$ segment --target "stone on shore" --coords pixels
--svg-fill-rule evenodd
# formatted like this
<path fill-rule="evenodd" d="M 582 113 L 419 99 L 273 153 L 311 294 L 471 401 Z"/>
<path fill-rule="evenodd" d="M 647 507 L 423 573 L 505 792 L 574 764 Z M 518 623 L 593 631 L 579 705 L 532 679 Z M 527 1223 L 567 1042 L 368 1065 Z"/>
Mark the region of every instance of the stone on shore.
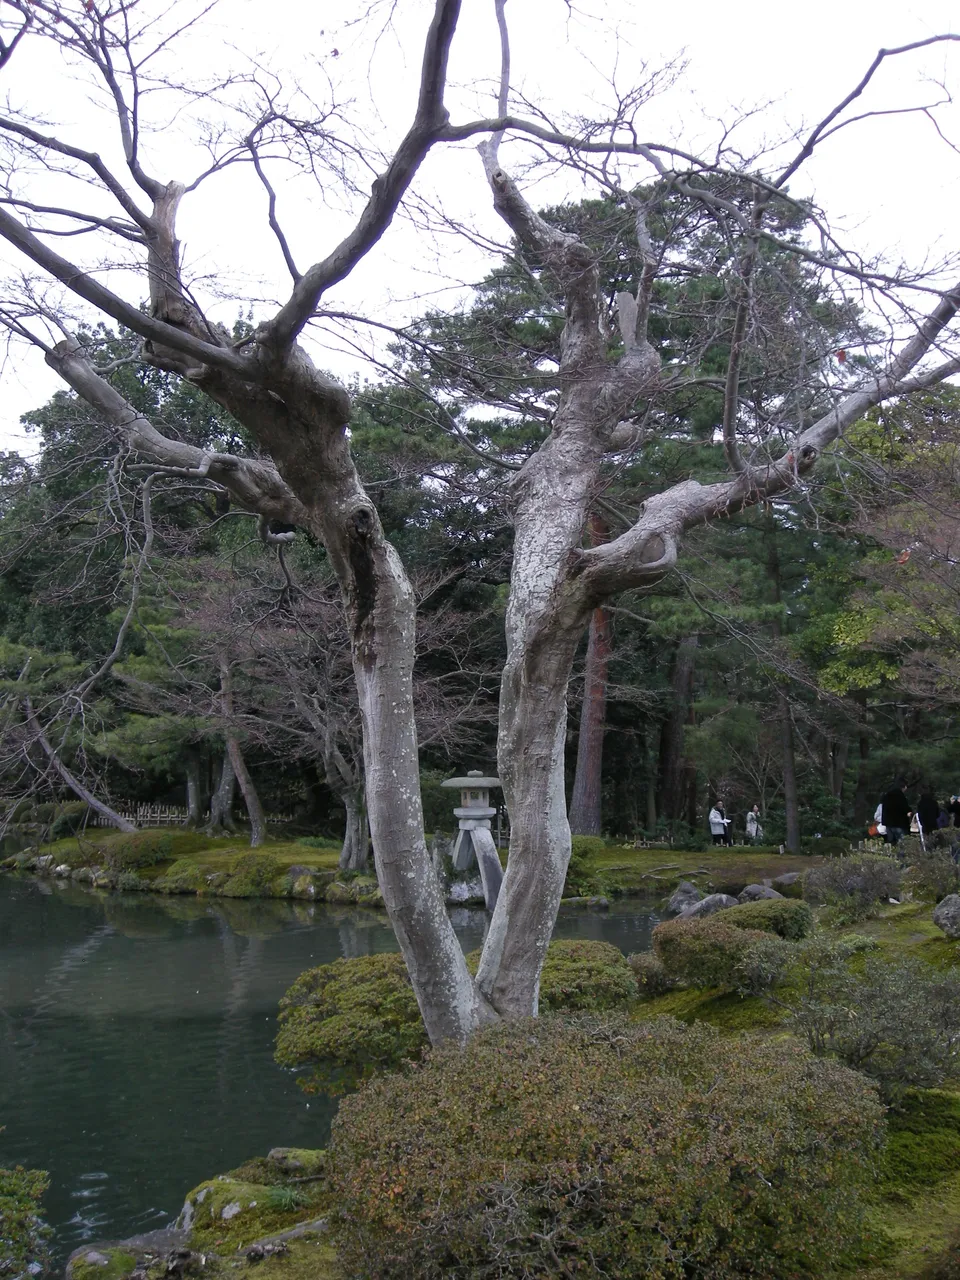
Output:
<path fill-rule="evenodd" d="M 681 880 L 668 900 L 668 909 L 675 914 L 681 913 L 701 901 L 703 896 L 698 888 L 689 881 Z"/>
<path fill-rule="evenodd" d="M 933 913 L 933 923 L 945 933 L 948 938 L 955 939 L 960 938 L 960 894 L 950 894 L 943 898 L 936 906 Z"/>
<path fill-rule="evenodd" d="M 739 903 L 774 899 L 782 899 L 784 895 L 772 888 L 758 884 L 750 884 L 745 887 L 739 895 Z"/>
<path fill-rule="evenodd" d="M 691 919 L 704 917 L 733 906 L 738 905 L 737 899 L 729 894 L 715 893 L 709 895 L 698 902 L 682 911 L 679 918 L 684 919 Z"/>

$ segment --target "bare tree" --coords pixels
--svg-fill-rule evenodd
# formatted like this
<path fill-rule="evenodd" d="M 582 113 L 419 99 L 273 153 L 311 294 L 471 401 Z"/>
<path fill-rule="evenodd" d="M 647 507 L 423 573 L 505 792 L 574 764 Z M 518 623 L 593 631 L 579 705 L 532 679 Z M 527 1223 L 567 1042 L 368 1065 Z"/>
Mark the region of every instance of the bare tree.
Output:
<path fill-rule="evenodd" d="M 426 37 L 416 115 L 345 238 L 302 273 L 280 226 L 269 168 L 276 155 L 299 156 L 327 181 L 344 180 L 346 147 L 330 128 L 307 122 L 272 96 L 231 142 L 221 124 L 210 172 L 247 162 L 266 199 L 268 220 L 293 280 L 289 298 L 251 334 L 237 339 L 209 319 L 183 276 L 175 222 L 182 199 L 198 182 L 164 181 L 150 171 L 144 70 L 177 25 L 157 26 L 130 0 L 72 6 L 53 0 L 5 0 L 3 11 L 29 29 L 18 47 L 47 39 L 93 76 L 116 112 L 124 170 L 109 169 L 100 152 L 65 142 L 24 112 L 0 118 L 8 159 L 0 233 L 41 275 L 142 338 L 144 359 L 189 381 L 234 415 L 258 444 L 258 457 L 206 452 L 163 435 L 103 379 L 75 338 L 50 339 L 35 320 L 63 328 L 67 320 L 32 289 L 21 290 L 2 310 L 9 329 L 42 345 L 50 368 L 113 424 L 130 449 L 154 463 L 218 482 L 245 509 L 320 537 L 343 592 L 363 729 L 368 811 L 380 885 L 432 1040 L 467 1037 L 484 1019 L 536 1013 L 540 970 L 556 917 L 570 851 L 563 769 L 567 681 L 590 612 L 618 592 L 653 582 L 672 570 L 683 533 L 767 497 L 795 494 L 824 450 L 873 404 L 934 384 L 960 369 L 948 339 L 960 293 L 914 277 L 915 296 L 931 300 L 927 315 L 915 314 L 895 274 L 878 270 L 840 247 L 818 218 L 819 245 L 780 236 L 770 210 L 789 197 L 785 185 L 825 137 L 851 120 L 845 113 L 889 55 L 883 51 L 856 89 L 804 139 L 792 161 L 773 173 L 726 150 L 707 161 L 672 146 L 638 141 L 644 91 L 620 96 L 612 118 L 560 129 L 537 113 L 512 114 L 506 41 L 496 116 L 454 126 L 444 105 L 447 60 L 460 12 L 460 0 L 437 0 Z M 299 340 L 329 290 L 351 272 L 388 227 L 431 147 L 478 137 L 493 204 L 524 255 L 547 271 L 565 310 L 560 355 L 545 442 L 514 471 L 507 491 L 516 531 L 500 706 L 499 767 L 511 820 L 510 860 L 474 981 L 449 922 L 424 841 L 412 686 L 416 597 L 349 455 L 349 393 L 315 365 Z M 584 528 L 610 462 L 637 448 L 667 396 L 698 381 L 695 369 L 664 367 L 647 334 L 660 262 L 651 250 L 637 279 L 616 294 L 613 328 L 590 244 L 539 216 L 499 160 L 499 143 L 507 132 L 561 158 L 633 210 L 639 244 L 650 245 L 645 201 L 636 195 L 642 176 L 696 204 L 734 251 L 728 277 L 734 307 L 719 422 L 729 473 L 710 484 L 686 478 L 647 498 L 630 527 L 602 545 L 584 547 Z M 911 332 L 893 353 L 865 362 L 860 378 L 829 381 L 824 351 L 811 351 L 796 380 L 819 393 L 782 401 L 775 422 L 753 414 L 742 390 L 744 352 L 754 319 L 754 283 L 770 245 L 885 294 Z M 49 243 L 62 231 L 98 238 L 107 266 L 121 249 L 146 267 L 149 307 L 126 299 Z M 35 163 L 97 199 L 85 207 L 30 196 Z M 731 172 L 752 198 L 746 212 L 716 178 Z"/>

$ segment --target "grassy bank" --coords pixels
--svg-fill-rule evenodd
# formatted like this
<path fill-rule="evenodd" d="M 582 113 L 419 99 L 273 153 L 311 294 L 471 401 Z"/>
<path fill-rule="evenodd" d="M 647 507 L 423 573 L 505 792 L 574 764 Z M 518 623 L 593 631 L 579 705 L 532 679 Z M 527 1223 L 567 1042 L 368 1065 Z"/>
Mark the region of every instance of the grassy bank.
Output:
<path fill-rule="evenodd" d="M 157 828 L 129 834 L 99 829 L 16 854 L 0 863 L 3 869 L 67 878 L 105 890 L 247 898 L 291 898 L 326 901 L 334 904 L 382 907 L 382 899 L 373 874 L 358 876 L 338 872 L 339 843 L 322 838 L 273 840 L 254 851 L 239 837 L 214 838 L 198 832 Z M 588 882 L 593 896 L 664 898 L 682 878 L 691 880 L 705 892 L 741 890 L 745 884 L 774 878 L 787 871 L 802 870 L 817 861 L 808 856 L 780 855 L 776 849 L 712 848 L 706 852 L 688 852 L 669 849 L 636 849 L 597 842 L 598 848 L 579 859 L 578 877 Z"/>

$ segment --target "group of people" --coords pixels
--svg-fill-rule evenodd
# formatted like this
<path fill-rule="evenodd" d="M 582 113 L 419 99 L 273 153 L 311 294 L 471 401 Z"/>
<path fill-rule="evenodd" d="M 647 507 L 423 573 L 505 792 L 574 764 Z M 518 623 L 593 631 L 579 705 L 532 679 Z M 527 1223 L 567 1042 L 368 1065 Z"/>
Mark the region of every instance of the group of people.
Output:
<path fill-rule="evenodd" d="M 732 846 L 731 830 L 733 819 L 726 816 L 723 800 L 718 798 L 708 814 L 708 821 L 714 845 Z M 748 843 L 757 844 L 762 842 L 764 833 L 760 820 L 760 806 L 755 804 L 746 816 L 745 826 Z"/>
<path fill-rule="evenodd" d="M 952 795 L 946 804 L 940 804 L 930 787 L 922 791 L 915 809 L 911 809 L 907 794 L 907 783 L 900 778 L 883 797 L 875 813 L 870 833 L 881 835 L 887 843 L 896 844 L 911 830 L 916 819 L 916 828 L 921 836 L 949 826 L 960 827 L 960 796 Z"/>

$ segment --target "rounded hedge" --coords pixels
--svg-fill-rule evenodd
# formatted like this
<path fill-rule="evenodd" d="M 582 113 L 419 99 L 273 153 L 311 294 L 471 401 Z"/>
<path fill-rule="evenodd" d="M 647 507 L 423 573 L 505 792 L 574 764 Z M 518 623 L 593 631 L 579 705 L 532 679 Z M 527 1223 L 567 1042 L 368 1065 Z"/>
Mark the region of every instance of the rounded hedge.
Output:
<path fill-rule="evenodd" d="M 583 1016 L 575 1019 L 546 1018 L 485 1028 L 464 1049 L 450 1044 L 431 1051 L 421 1065 L 375 1080 L 341 1104 L 330 1144 L 334 1236 L 345 1273 L 360 1279 L 596 1276 L 677 1280 L 693 1276 L 775 1278 L 822 1274 L 859 1242 L 863 1199 L 882 1137 L 882 1112 L 870 1083 L 839 1064 L 814 1058 L 797 1044 L 722 1035 L 701 1023 L 688 1027 L 666 1017 L 643 1023 Z"/>
<path fill-rule="evenodd" d="M 699 987 L 733 988 L 737 982 L 737 967 L 754 943 L 764 940 L 768 935 L 760 929 L 739 928 L 724 919 L 735 907 L 708 917 L 687 919 L 679 917 L 658 924 L 653 931 L 652 938 L 654 952 L 671 978 L 678 979 Z"/>
<path fill-rule="evenodd" d="M 614 944 L 593 940 L 558 940 L 550 943 L 541 974 L 539 1004 L 542 1013 L 559 1010 L 601 1011 L 619 1008 L 638 997 L 637 981 L 624 954 Z"/>
<path fill-rule="evenodd" d="M 428 1041 L 404 961 L 398 952 L 339 960 L 302 973 L 281 1000 L 275 1058 L 284 1067 L 312 1067 L 312 1074 L 297 1081 L 306 1092 L 337 1091 L 353 1086 L 374 1073 L 399 1066 L 404 1060 L 419 1058 Z M 540 979 L 540 1010 L 601 1011 L 621 1007 L 638 997 L 637 981 L 626 958 L 613 944 L 588 940 L 558 940 L 550 944 Z M 468 967 L 475 973 L 481 956 L 479 950 L 467 956 Z"/>
<path fill-rule="evenodd" d="M 760 930 L 774 933 L 788 941 L 799 941 L 809 935 L 813 928 L 814 918 L 812 910 L 806 902 L 784 899 L 767 899 L 754 902 L 746 902 L 727 909 L 722 913 L 723 921 L 738 928 Z"/>

